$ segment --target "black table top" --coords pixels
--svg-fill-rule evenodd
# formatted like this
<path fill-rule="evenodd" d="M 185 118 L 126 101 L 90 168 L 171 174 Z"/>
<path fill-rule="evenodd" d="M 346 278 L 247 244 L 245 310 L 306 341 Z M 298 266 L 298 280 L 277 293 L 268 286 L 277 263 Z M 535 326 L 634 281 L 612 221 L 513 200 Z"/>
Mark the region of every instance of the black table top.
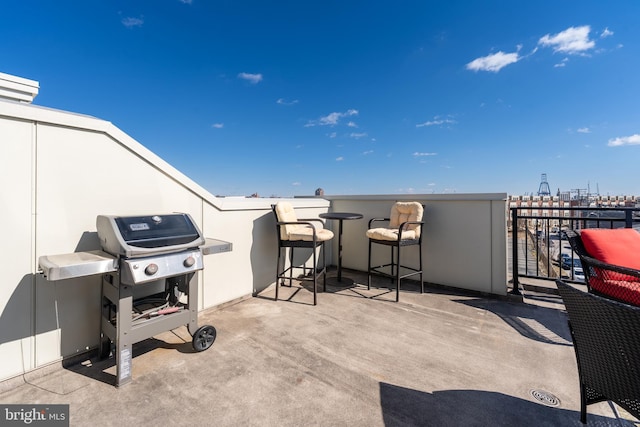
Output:
<path fill-rule="evenodd" d="M 354 220 L 363 218 L 363 215 L 358 213 L 338 212 L 329 212 L 325 213 L 318 214 L 320 218 L 336 220 Z"/>

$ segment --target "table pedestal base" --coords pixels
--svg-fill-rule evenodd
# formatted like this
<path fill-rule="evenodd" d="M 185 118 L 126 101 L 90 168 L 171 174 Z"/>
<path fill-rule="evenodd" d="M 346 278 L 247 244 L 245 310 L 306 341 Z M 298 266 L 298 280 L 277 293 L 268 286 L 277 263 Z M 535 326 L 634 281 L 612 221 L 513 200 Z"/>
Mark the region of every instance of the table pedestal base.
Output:
<path fill-rule="evenodd" d="M 326 282 L 328 286 L 339 287 L 351 287 L 356 285 L 355 281 L 349 278 L 343 277 L 339 280 L 338 279 L 338 278 L 334 276 L 335 277 L 327 277 L 327 282 Z"/>

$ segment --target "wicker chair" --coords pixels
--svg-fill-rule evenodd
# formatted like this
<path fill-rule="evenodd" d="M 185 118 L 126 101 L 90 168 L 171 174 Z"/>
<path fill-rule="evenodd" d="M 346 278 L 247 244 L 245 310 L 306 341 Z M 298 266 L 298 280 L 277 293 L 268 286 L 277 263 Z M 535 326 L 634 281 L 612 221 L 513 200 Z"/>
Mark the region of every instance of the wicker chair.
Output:
<path fill-rule="evenodd" d="M 635 417 L 640 419 L 640 308 L 577 289 L 578 288 L 559 280 L 555 283 L 567 309 L 569 326 L 573 340 L 578 369 L 581 400 L 581 422 L 586 423 L 586 407 L 590 404 L 608 400 L 615 402 Z"/>
<path fill-rule="evenodd" d="M 326 269 L 324 243 L 334 237 L 333 232 L 322 227 L 323 222 L 320 218 L 304 219 L 298 219 L 294 209 L 290 203 L 281 201 L 271 207 L 276 220 L 276 227 L 278 243 L 278 249 L 276 275 L 275 300 L 278 301 L 278 289 L 288 279 L 290 287 L 294 278 L 293 270 L 302 271 L 302 276 L 297 277 L 297 280 L 312 282 L 313 290 L 313 305 L 317 305 L 317 281 L 319 276 L 323 276 L 323 288 L 326 292 Z M 301 266 L 294 265 L 294 252 L 295 248 L 307 248 L 312 250 L 313 267 L 307 267 L 305 263 Z M 283 249 L 289 248 L 289 262 L 288 267 L 281 257 Z M 322 258 L 322 268 L 318 268 L 317 253 L 317 248 L 321 248 Z M 312 272 L 309 278 L 307 271 Z M 318 222 L 317 226 L 312 223 Z"/>
<path fill-rule="evenodd" d="M 580 231 L 568 230 L 566 234 L 573 251 L 578 255 L 582 263 L 586 281 L 589 292 L 595 293 L 622 302 L 640 306 L 640 270 L 620 266 L 606 263 L 594 258 L 585 248 L 582 240 Z"/>

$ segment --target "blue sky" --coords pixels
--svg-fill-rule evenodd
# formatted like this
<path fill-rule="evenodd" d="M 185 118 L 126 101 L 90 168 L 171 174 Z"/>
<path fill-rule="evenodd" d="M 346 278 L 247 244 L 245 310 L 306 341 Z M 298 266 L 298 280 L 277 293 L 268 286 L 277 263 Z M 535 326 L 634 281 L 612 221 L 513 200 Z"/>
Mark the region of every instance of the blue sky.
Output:
<path fill-rule="evenodd" d="M 0 72 L 40 81 L 40 93 L 33 103 L 107 119 L 214 194 L 276 196 L 311 195 L 319 186 L 328 194 L 380 194 L 506 192 L 510 194 L 536 193 L 542 173 L 546 173 L 552 192 L 589 188 L 602 194 L 640 194 L 637 174 L 640 158 L 640 7 L 638 0 L 604 1 L 347 1 L 231 1 L 195 0 L 45 1 L 24 0 L 5 3 L 0 18 Z"/>

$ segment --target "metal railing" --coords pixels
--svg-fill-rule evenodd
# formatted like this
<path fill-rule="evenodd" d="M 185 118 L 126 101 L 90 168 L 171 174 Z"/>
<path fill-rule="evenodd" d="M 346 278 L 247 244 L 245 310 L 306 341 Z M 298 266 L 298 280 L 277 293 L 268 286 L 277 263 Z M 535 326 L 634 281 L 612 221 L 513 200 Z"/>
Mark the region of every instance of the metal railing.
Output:
<path fill-rule="evenodd" d="M 576 271 L 573 267 L 574 254 L 563 231 L 568 229 L 605 228 L 640 228 L 640 208 L 621 207 L 609 208 L 579 207 L 511 207 L 510 216 L 512 271 L 512 294 L 520 294 L 519 277 L 524 277 L 547 280 L 554 280 L 562 276 L 565 280 L 577 282 L 582 281 L 582 277 L 576 277 Z M 564 269 L 570 270 L 565 275 Z M 570 258 L 564 262 L 563 257 Z"/>

